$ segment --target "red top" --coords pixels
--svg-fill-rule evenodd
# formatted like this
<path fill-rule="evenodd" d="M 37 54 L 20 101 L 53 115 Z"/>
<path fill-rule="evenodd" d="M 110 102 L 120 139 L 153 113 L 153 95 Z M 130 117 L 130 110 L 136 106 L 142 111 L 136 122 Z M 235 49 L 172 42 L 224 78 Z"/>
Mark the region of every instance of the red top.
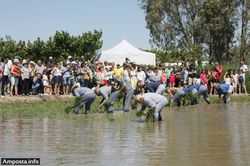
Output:
<path fill-rule="evenodd" d="M 219 80 L 221 79 L 223 72 L 223 66 L 221 65 L 216 65 L 215 70 L 217 73 L 216 79 Z"/>
<path fill-rule="evenodd" d="M 167 81 L 167 77 L 166 73 L 162 73 L 161 80 L 162 83 L 166 83 Z"/>
<path fill-rule="evenodd" d="M 170 83 L 175 83 L 175 74 L 170 74 L 170 75 L 169 79 Z"/>
<path fill-rule="evenodd" d="M 208 79 L 206 73 L 202 73 L 201 72 L 200 77 L 202 84 L 207 85 L 208 83 Z"/>
<path fill-rule="evenodd" d="M 15 65 L 12 65 L 11 70 L 11 74 L 16 77 L 20 77 L 21 75 L 21 68 L 17 65 L 13 64 Z"/>

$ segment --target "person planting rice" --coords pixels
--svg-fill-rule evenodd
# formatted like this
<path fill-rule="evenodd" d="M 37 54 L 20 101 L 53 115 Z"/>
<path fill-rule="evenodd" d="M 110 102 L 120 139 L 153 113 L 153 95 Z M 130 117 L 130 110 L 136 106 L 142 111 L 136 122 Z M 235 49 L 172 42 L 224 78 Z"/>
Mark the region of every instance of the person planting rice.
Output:
<path fill-rule="evenodd" d="M 80 99 L 76 100 L 76 104 L 72 107 L 74 109 L 74 113 L 79 114 L 82 107 L 84 106 L 85 108 L 85 114 L 87 114 L 91 109 L 91 105 L 94 101 L 96 97 L 96 95 L 94 91 L 94 90 L 84 87 L 80 87 L 80 84 L 77 83 L 77 84 L 73 86 L 72 91 L 73 95 L 77 97 L 80 97 L 78 98 Z"/>
<path fill-rule="evenodd" d="M 208 95 L 208 91 L 207 86 L 200 84 L 195 84 L 187 87 L 176 89 L 171 89 L 173 90 L 169 92 L 173 92 L 175 93 L 174 96 L 172 94 L 173 101 L 178 105 L 176 106 L 181 106 L 181 99 L 185 96 L 189 95 L 189 100 L 191 100 L 191 105 L 198 104 L 198 99 L 196 95 L 201 96 L 202 96 L 205 101 L 209 104 L 210 104 L 209 98 Z"/>
<path fill-rule="evenodd" d="M 95 89 L 94 87 L 95 91 L 95 92 L 97 96 L 101 96 L 102 98 L 99 106 L 99 110 L 103 105 L 106 105 L 108 101 L 112 91 L 112 86 L 108 85 L 106 85 L 101 87 L 97 86 Z"/>
<path fill-rule="evenodd" d="M 233 91 L 233 86 L 228 84 L 224 82 L 220 84 L 216 87 L 216 89 L 218 93 L 219 98 L 221 98 L 221 95 L 223 95 L 223 101 L 226 105 L 228 103 L 230 99 L 230 95 Z"/>
<path fill-rule="evenodd" d="M 159 94 L 155 93 L 146 93 L 141 95 L 142 94 L 137 95 L 135 100 L 139 103 L 142 104 L 142 108 L 141 108 L 140 112 L 143 112 L 147 107 L 151 109 L 153 112 L 154 120 L 159 121 L 163 120 L 162 119 L 161 112 L 168 103 L 168 102 L 167 98 Z"/>
<path fill-rule="evenodd" d="M 180 108 L 181 104 L 181 100 L 185 95 L 186 94 L 183 87 L 179 88 L 170 88 L 169 93 L 169 94 L 172 98 L 173 102 L 177 104 L 177 106 L 179 106 Z"/>

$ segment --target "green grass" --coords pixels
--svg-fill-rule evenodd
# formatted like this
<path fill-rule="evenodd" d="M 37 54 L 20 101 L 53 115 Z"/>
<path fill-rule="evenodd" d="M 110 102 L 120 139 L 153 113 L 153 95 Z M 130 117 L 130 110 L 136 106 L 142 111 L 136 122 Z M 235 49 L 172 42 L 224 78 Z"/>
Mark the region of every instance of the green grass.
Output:
<path fill-rule="evenodd" d="M 67 116 L 67 113 L 65 112 L 65 108 L 69 106 L 72 106 L 74 102 L 74 99 L 69 99 L 65 101 L 56 100 L 58 101 L 44 101 L 29 103 L 18 102 L 14 103 L 1 103 L 0 106 L 0 112 L 5 113 L 3 112 L 8 112 L 8 114 L 12 114 L 21 113 L 33 116 L 43 116 L 41 115 L 48 116 Z M 250 96 L 231 96 L 231 102 L 250 102 Z M 104 111 L 103 109 L 97 110 L 98 106 L 100 102 L 100 98 L 96 98 L 98 99 L 93 103 L 92 108 L 92 113 L 103 113 Z M 212 104 L 215 103 L 222 103 L 222 100 L 217 97 L 219 96 L 211 96 L 210 99 Z M 115 106 L 115 107 L 119 107 L 121 104 L 121 102 L 118 102 Z M 202 99 L 199 100 L 203 101 Z"/>

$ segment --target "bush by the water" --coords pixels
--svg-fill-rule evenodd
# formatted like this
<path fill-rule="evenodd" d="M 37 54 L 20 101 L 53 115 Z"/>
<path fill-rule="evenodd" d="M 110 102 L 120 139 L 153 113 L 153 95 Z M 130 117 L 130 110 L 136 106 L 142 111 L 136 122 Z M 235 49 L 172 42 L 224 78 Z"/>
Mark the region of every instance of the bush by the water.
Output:
<path fill-rule="evenodd" d="M 250 75 L 248 73 L 246 76 L 246 86 L 248 94 L 250 94 Z"/>

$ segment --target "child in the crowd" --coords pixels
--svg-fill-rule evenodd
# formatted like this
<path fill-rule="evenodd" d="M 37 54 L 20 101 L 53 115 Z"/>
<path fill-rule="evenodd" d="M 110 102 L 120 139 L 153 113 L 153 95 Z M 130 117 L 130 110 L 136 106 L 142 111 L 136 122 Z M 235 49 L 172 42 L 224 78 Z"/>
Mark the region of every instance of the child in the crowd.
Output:
<path fill-rule="evenodd" d="M 50 83 L 49 85 L 49 80 L 47 75 L 45 74 L 43 74 L 42 81 L 43 81 L 44 91 L 45 94 L 50 95 L 52 94 L 51 87 Z"/>
<path fill-rule="evenodd" d="M 226 72 L 224 76 L 224 80 L 226 84 L 231 85 L 232 84 L 231 79 L 230 73 L 228 72 Z"/>
<path fill-rule="evenodd" d="M 55 64 L 52 70 L 52 74 L 53 76 L 52 81 L 54 85 L 54 91 L 55 95 L 59 95 L 60 93 L 60 88 L 62 81 L 62 72 L 60 66 L 57 64 Z"/>
<path fill-rule="evenodd" d="M 239 84 L 239 77 L 238 79 L 239 75 L 236 71 L 237 70 L 233 70 L 231 74 L 233 89 L 233 93 L 234 95 L 238 93 L 238 89 L 239 85 L 238 82 Z"/>
<path fill-rule="evenodd" d="M 42 75 L 41 74 L 37 74 L 33 79 L 32 88 L 32 94 L 35 95 L 42 94 L 44 89 L 43 84 L 42 77 L 41 79 Z"/>
<path fill-rule="evenodd" d="M 175 75 L 173 71 L 172 71 L 169 78 L 169 84 L 170 88 L 176 87 L 175 86 L 176 76 Z"/>

